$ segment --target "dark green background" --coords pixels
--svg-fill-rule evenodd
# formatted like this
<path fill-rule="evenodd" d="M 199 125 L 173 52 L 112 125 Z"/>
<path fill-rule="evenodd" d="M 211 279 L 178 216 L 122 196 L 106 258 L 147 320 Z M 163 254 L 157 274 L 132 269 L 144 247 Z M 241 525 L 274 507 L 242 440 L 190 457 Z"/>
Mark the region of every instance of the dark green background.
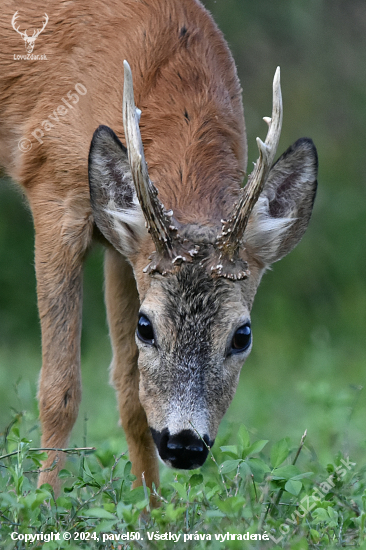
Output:
<path fill-rule="evenodd" d="M 252 431 L 273 441 L 288 435 L 297 440 L 307 427 L 309 445 L 325 458 L 336 448 L 346 448 L 356 456 L 364 450 L 366 401 L 362 387 L 366 376 L 365 330 L 366 326 L 365 257 L 366 170 L 365 157 L 366 135 L 366 13 L 364 0 L 306 0 L 215 0 L 207 0 L 205 4 L 224 33 L 234 54 L 242 84 L 249 149 L 249 164 L 257 159 L 255 136 L 264 137 L 267 129 L 261 117 L 270 115 L 272 79 L 277 65 L 281 66 L 284 118 L 279 154 L 298 138 L 305 136 L 313 138 L 319 153 L 319 188 L 311 223 L 301 245 L 264 277 L 253 308 L 254 349 L 242 372 L 240 387 L 227 417 L 228 424 L 245 422 Z M 31 215 L 19 190 L 7 180 L 2 180 L 0 187 L 0 391 L 1 431 L 11 417 L 11 408 L 36 411 L 35 393 L 40 363 L 40 334 L 37 314 L 33 257 L 33 232 Z M 80 418 L 71 441 L 80 443 L 85 427 L 83 420 L 86 414 L 89 444 L 101 444 L 105 440 L 120 441 L 115 398 L 108 384 L 107 369 L 111 356 L 103 300 L 103 250 L 96 247 L 90 254 L 85 268 L 84 319 L 82 342 L 84 394 Z"/>

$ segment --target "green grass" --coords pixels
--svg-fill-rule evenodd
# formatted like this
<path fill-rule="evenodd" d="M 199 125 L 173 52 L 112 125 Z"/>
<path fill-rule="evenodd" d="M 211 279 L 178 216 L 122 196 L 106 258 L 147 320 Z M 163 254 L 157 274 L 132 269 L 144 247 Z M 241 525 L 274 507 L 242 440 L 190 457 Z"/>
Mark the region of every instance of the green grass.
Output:
<path fill-rule="evenodd" d="M 365 247 L 365 190 L 364 133 L 366 109 L 364 58 L 365 46 L 365 11 L 361 1 L 327 3 L 321 0 L 312 0 L 308 3 L 246 2 L 239 0 L 206 0 L 232 48 L 242 84 L 248 137 L 249 165 L 258 157 L 255 139 L 266 131 L 261 116 L 269 114 L 271 81 L 276 65 L 281 65 L 284 102 L 284 121 L 279 153 L 302 134 L 312 136 L 319 152 L 319 188 L 309 229 L 300 245 L 263 278 L 253 309 L 252 322 L 254 341 L 253 352 L 244 366 L 237 394 L 223 422 L 213 451 L 217 465 L 211 459 L 199 472 L 179 473 L 161 467 L 161 492 L 164 499 L 159 510 L 143 514 L 145 494 L 132 492 L 127 455 L 121 457 L 110 481 L 114 460 L 127 450 L 118 416 L 114 391 L 108 384 L 109 347 L 102 293 L 102 250 L 97 248 L 89 256 L 85 272 L 82 350 L 83 398 L 79 417 L 71 437 L 70 446 L 96 446 L 96 453 L 85 457 L 71 454 L 66 467 L 71 473 L 62 482 L 73 491 L 64 493 L 56 505 L 48 489 L 36 493 L 36 473 L 25 473 L 39 468 L 37 457 L 26 449 L 40 446 L 36 393 L 41 358 L 33 257 L 34 237 L 31 215 L 22 196 L 8 180 L 0 180 L 0 407 L 1 456 L 16 448 L 23 438 L 21 454 L 0 461 L 0 548 L 25 547 L 11 542 L 9 531 L 14 528 L 20 532 L 82 531 L 106 529 L 108 533 L 125 531 L 191 533 L 255 532 L 262 517 L 263 527 L 276 538 L 282 524 L 291 519 L 300 501 L 326 479 L 344 456 L 356 464 L 319 503 L 319 510 L 298 519 L 286 538 L 277 543 L 188 541 L 176 544 L 163 541 L 143 541 L 152 548 L 231 548 L 320 548 L 364 545 L 365 422 L 366 412 L 365 371 Z M 274 466 L 270 459 L 277 442 L 289 438 L 290 453 L 283 464 L 292 464 L 305 428 L 308 435 L 296 464 L 301 474 L 312 472 L 311 476 L 293 480 L 287 487 L 301 490 L 297 496 L 284 490 L 280 504 L 264 517 L 269 501 L 276 502 L 279 492 L 291 479 L 268 480 Z M 219 447 L 241 444 L 238 435 L 240 425 L 246 424 L 252 441 L 269 440 L 268 444 L 251 458 L 236 464 L 240 475 L 235 470 L 219 475 L 219 467 L 228 460 L 241 461 L 243 454 L 238 448 L 225 453 Z M 253 483 L 244 464 L 255 460 L 262 460 L 263 481 L 258 466 Z M 9 435 L 5 429 L 17 418 Z M 77 542 L 75 548 L 89 545 Z"/>
<path fill-rule="evenodd" d="M 128 548 L 223 548 L 234 549 L 266 547 L 300 549 L 315 548 L 364 547 L 366 508 L 366 468 L 341 452 L 337 452 L 327 464 L 319 461 L 308 439 L 302 442 L 284 438 L 278 441 L 259 440 L 242 425 L 236 432 L 232 444 L 228 444 L 231 438 L 229 431 L 219 437 L 212 454 L 202 469 L 190 472 L 163 471 L 161 485 L 155 497 L 160 504 L 158 508 L 149 509 L 149 490 L 146 486 L 132 489 L 133 478 L 127 453 L 116 453 L 112 443 L 100 445 L 94 454 L 79 453 L 67 462 L 67 469 L 61 471 L 64 492 L 56 500 L 51 489 L 47 484 L 36 490 L 36 476 L 44 456 L 41 450 L 32 451 L 34 438 L 37 434 L 37 421 L 32 414 L 23 412 L 14 415 L 11 423 L 3 432 L 0 454 L 0 546 L 5 549 L 20 548 Z M 48 535 L 41 542 L 28 537 L 28 542 L 11 540 L 11 532 L 14 537 L 39 534 Z M 119 543 L 111 538 L 134 532 L 136 541 Z M 71 540 L 50 540 L 51 533 L 71 533 Z M 169 535 L 179 536 L 178 544 L 164 539 Z M 268 535 L 269 541 L 257 541 L 257 534 Z M 244 535 L 252 540 L 242 540 Z"/>
<path fill-rule="evenodd" d="M 288 353 L 277 353 L 270 359 L 268 347 L 253 355 L 244 367 L 238 392 L 221 426 L 211 457 L 199 471 L 181 472 L 161 467 L 161 485 L 158 491 L 160 508 L 146 511 L 148 488 L 131 489 L 132 482 L 126 444 L 118 422 L 117 408 L 113 389 L 108 384 L 108 346 L 101 346 L 83 358 L 84 392 L 79 419 L 73 432 L 70 447 L 95 446 L 94 454 L 71 454 L 62 475 L 63 492 L 56 501 L 49 486 L 35 489 L 42 453 L 28 450 L 41 445 L 35 395 L 39 356 L 26 350 L 1 355 L 0 365 L 11 364 L 17 384 L 4 391 L 5 371 L 0 368 L 1 388 L 9 406 L 2 419 L 0 456 L 17 451 L 13 456 L 0 459 L 0 548 L 6 548 L 90 548 L 261 548 L 284 548 L 297 549 L 339 547 L 363 547 L 366 497 L 364 416 L 366 407 L 359 369 L 335 378 L 332 373 L 341 359 L 324 332 L 310 343 L 296 370 Z M 90 533 L 91 540 L 36 542 L 12 541 L 9 534 L 63 533 Z M 270 541 L 216 540 L 215 536 L 265 533 L 273 537 Z M 117 535 L 134 531 L 145 540 L 122 543 L 106 539 L 106 535 Z M 181 535 L 178 543 L 147 538 L 155 532 Z M 305 428 L 307 436 L 299 457 L 293 465 Z M 323 487 L 323 498 L 313 491 Z"/>

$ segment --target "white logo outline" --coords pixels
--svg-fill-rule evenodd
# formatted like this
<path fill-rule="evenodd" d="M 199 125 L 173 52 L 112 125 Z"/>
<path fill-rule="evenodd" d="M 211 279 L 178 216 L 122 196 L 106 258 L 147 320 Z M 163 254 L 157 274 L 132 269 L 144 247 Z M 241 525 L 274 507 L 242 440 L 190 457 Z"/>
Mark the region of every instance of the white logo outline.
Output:
<path fill-rule="evenodd" d="M 23 31 L 25 32 L 19 31 L 19 25 L 17 29 L 15 25 L 18 14 L 18 11 L 16 11 L 12 19 L 12 26 L 14 30 L 20 34 L 25 43 L 25 47 L 28 54 L 32 53 L 34 48 L 35 42 L 38 37 L 45 28 L 47 24 L 49 19 L 47 14 L 45 12 L 45 20 L 42 29 L 38 29 L 33 31 L 33 36 L 28 37 L 27 30 Z"/>

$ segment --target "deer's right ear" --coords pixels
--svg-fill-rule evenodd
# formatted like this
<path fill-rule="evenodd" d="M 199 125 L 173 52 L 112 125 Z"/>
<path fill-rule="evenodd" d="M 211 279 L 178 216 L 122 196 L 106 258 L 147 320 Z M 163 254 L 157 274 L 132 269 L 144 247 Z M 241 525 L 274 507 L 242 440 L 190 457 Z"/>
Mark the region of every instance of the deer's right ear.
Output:
<path fill-rule="evenodd" d="M 106 126 L 99 126 L 94 133 L 90 148 L 88 166 L 91 203 L 96 225 L 107 240 L 120 252 L 127 257 L 136 252 L 142 239 L 146 236 L 147 232 L 145 225 L 145 220 L 137 197 L 128 159 L 127 150 L 112 130 Z"/>

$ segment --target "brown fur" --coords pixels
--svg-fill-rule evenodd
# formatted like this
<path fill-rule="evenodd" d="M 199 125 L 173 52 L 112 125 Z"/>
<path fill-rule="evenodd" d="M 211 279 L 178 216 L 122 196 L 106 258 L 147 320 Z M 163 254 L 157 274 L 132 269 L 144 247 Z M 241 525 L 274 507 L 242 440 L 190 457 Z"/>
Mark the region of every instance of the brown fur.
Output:
<path fill-rule="evenodd" d="M 123 83 L 123 59 L 128 59 L 135 77 L 136 102 L 144 113 L 140 124 L 151 177 L 157 183 L 162 201 L 182 215 L 182 221 L 199 220 L 220 203 L 222 173 L 232 181 L 231 193 L 235 196 L 244 171 L 246 154 L 240 88 L 231 56 L 221 34 L 204 9 L 193 0 L 181 1 L 169 0 L 88 2 L 80 1 L 76 3 L 38 2 L 36 12 L 32 2 L 23 2 L 21 8 L 13 0 L 5 0 L 2 5 L 1 30 L 4 46 L 1 53 L 0 103 L 2 107 L 0 126 L 0 164 L 25 189 L 33 215 L 36 233 L 36 267 L 39 311 L 42 330 L 43 364 L 39 392 L 40 413 L 43 427 L 42 446 L 61 447 L 66 444 L 76 417 L 81 396 L 80 371 L 81 266 L 83 257 L 92 239 L 92 218 L 90 209 L 86 161 L 93 131 L 101 123 L 111 125 L 123 139 L 121 110 Z M 16 9 L 26 28 L 35 28 L 44 12 L 49 15 L 49 23 L 36 43 L 34 53 L 46 53 L 47 61 L 15 61 L 13 55 L 24 55 L 24 45 L 10 25 Z M 89 90 L 49 134 L 45 133 L 42 146 L 30 135 L 79 81 Z M 109 319 L 115 355 L 119 356 L 115 327 L 121 325 L 109 309 Z M 107 303 L 115 303 L 108 297 L 120 283 L 108 275 L 112 261 L 107 261 Z M 21 153 L 16 144 L 22 136 L 33 140 L 32 152 Z M 40 482 L 48 481 L 56 485 L 56 469 L 41 476 Z M 186 158 L 180 160 L 174 152 L 187 149 Z M 224 150 L 221 144 L 221 135 L 229 138 Z M 203 177 L 210 187 L 210 192 L 200 183 Z M 136 382 L 132 402 L 138 402 Z M 184 26 L 188 31 L 179 39 L 179 32 Z M 46 467 L 52 463 L 55 454 L 51 452 Z M 140 465 L 134 463 L 135 474 L 141 471 Z M 192 81 L 192 69 L 198 77 Z M 121 297 L 122 305 L 126 300 L 125 293 Z M 136 454 L 130 442 L 130 453 Z M 157 480 L 156 471 L 150 478 Z M 218 89 L 222 97 L 215 97 Z"/>
<path fill-rule="evenodd" d="M 39 404 L 43 431 L 42 446 L 65 447 L 76 418 L 81 397 L 80 354 L 82 263 L 93 236 L 93 221 L 88 188 L 87 158 L 93 132 L 100 124 L 109 125 L 124 142 L 122 122 L 123 59 L 127 59 L 132 69 L 136 104 L 142 111 L 140 126 L 150 177 L 159 190 L 159 198 L 180 223 L 218 227 L 222 218 L 228 217 L 237 198 L 246 168 L 246 142 L 240 84 L 228 46 L 207 11 L 196 0 L 120 0 L 64 2 L 53 0 L 49 2 L 22 2 L 21 8 L 12 0 L 2 2 L 0 29 L 3 42 L 0 64 L 0 164 L 25 190 L 34 219 L 38 302 L 42 333 L 43 362 L 39 391 Z M 154 245 L 146 235 L 128 262 L 112 248 L 106 252 L 106 300 L 113 351 L 112 379 L 118 393 L 121 418 L 126 434 L 135 475 L 140 479 L 145 471 L 148 484 L 158 483 L 158 471 L 154 444 L 148 428 L 146 413 L 139 400 L 138 354 L 134 336 L 139 305 L 146 297 L 153 302 L 154 277 L 142 274 Z M 50 20 L 35 44 L 34 54 L 47 54 L 47 61 L 14 61 L 14 55 L 24 55 L 24 43 L 10 25 L 12 17 L 18 9 L 21 28 L 36 28 L 45 12 Z M 44 131 L 43 144 L 38 143 L 31 135 L 57 107 L 78 82 L 88 90 L 50 132 Z M 254 251 L 248 261 L 252 270 L 251 280 L 232 287 L 236 295 L 246 293 L 244 309 L 248 314 L 266 262 Z M 60 456 L 57 468 L 40 476 L 40 483 L 48 482 L 57 487 L 57 473 L 65 460 Z M 18 149 L 18 140 L 23 137 L 32 139 L 32 151 L 23 153 Z M 227 392 L 231 399 L 238 376 L 237 367 Z M 51 465 L 57 453 L 50 452 L 45 468 Z M 238 302 L 228 299 L 225 315 L 229 318 L 231 304 Z M 147 368 L 146 360 L 141 359 L 140 369 Z M 221 333 L 216 324 L 213 332 Z"/>

